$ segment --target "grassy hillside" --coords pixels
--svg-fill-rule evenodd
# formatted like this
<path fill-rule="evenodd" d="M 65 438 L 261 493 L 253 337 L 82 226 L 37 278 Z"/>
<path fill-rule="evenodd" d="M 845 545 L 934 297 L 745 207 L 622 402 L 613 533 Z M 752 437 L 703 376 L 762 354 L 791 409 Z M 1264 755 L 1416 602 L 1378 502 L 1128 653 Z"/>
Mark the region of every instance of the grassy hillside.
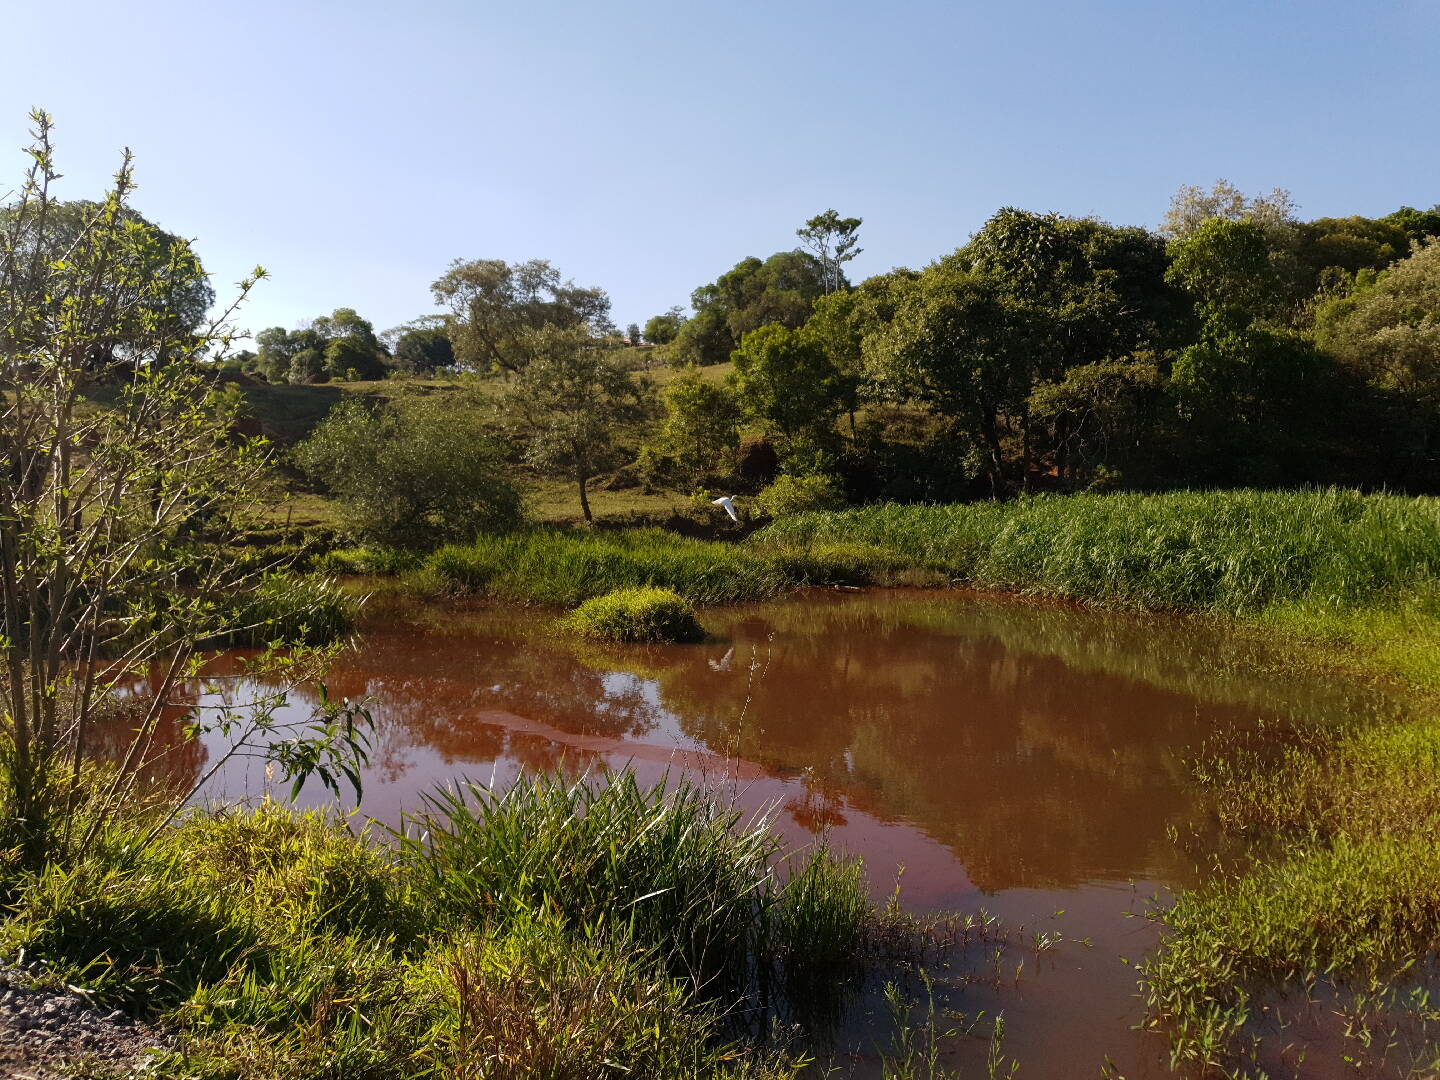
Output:
<path fill-rule="evenodd" d="M 258 424 L 262 433 L 283 449 L 302 441 L 341 399 L 348 396 L 386 400 L 401 394 L 449 394 L 463 389 L 496 398 L 503 394 L 508 384 L 501 378 L 461 379 L 441 378 L 362 381 L 306 385 L 252 383 L 241 387 L 247 417 Z M 642 516 L 655 519 L 686 509 L 689 497 L 678 492 L 649 493 L 632 483 L 611 487 L 603 480 L 588 493 L 597 521 Z M 276 519 L 298 528 L 317 526 L 334 527 L 340 523 L 332 501 L 293 475 L 288 480 L 285 501 L 276 508 Z M 581 521 L 581 512 L 573 485 L 566 482 L 536 477 L 526 484 L 528 511 L 535 520 L 545 523 L 567 524 Z M 637 367 L 639 374 L 661 389 L 680 374 L 677 370 L 653 363 L 649 371 Z M 704 379 L 721 383 L 734 368 L 728 363 L 700 369 Z"/>

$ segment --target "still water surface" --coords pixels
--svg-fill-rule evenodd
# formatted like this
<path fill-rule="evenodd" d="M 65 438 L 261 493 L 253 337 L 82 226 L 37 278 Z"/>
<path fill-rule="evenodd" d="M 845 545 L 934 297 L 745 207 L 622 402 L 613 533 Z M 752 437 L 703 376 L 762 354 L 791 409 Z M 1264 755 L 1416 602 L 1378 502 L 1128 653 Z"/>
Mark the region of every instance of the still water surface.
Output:
<path fill-rule="evenodd" d="M 683 770 L 717 784 L 747 807 L 775 806 L 777 828 L 795 846 L 822 836 L 864 859 L 877 898 L 900 886 L 904 904 L 917 911 L 984 908 L 1013 929 L 1063 934 L 1063 944 L 1041 953 L 1014 946 L 996 966 L 971 958 L 969 979 L 945 999 L 956 1010 L 1006 1018 L 1005 1051 L 1026 1078 L 1099 1076 L 1108 1058 L 1126 1078 L 1163 1075 L 1164 1039 L 1135 1030 L 1142 1013 L 1132 967 L 1156 939 L 1146 915 L 1173 889 L 1196 882 L 1215 849 L 1203 803 L 1187 782 L 1186 758 L 1217 737 L 1295 723 L 1319 723 L 1377 705 L 1365 692 L 1288 674 L 1262 647 L 1192 621 L 1120 615 L 957 592 L 811 593 L 763 605 L 705 612 L 715 640 L 702 645 L 638 648 L 596 646 L 548 636 L 545 615 L 524 611 L 422 612 L 371 627 L 326 678 L 330 695 L 367 699 L 378 729 L 360 810 L 391 824 L 429 788 L 460 777 L 503 781 L 522 769 L 633 767 L 648 779 Z M 871 1001 L 855 1007 L 834 1043 L 843 1075 L 872 1076 L 883 1030 Z M 239 764 L 218 775 L 208 794 L 235 799 L 264 791 L 264 776 Z M 985 1040 L 959 1038 L 946 1047 L 947 1062 L 984 1076 Z"/>

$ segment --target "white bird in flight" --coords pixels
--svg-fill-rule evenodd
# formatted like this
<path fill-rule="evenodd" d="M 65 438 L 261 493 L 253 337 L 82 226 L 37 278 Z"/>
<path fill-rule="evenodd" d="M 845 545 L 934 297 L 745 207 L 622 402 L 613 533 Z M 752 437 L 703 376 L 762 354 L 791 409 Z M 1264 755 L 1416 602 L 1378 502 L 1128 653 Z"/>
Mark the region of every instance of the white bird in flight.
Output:
<path fill-rule="evenodd" d="M 738 523 L 740 520 L 736 511 L 732 498 L 729 496 L 722 496 L 713 500 L 711 504 L 723 507 L 732 520 Z"/>

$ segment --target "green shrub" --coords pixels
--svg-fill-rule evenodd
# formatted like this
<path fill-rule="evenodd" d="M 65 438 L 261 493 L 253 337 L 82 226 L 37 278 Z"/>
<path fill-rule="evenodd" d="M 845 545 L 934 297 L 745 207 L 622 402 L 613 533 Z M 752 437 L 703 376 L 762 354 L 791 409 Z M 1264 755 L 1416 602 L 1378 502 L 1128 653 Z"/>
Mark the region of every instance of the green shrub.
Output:
<path fill-rule="evenodd" d="M 704 639 L 706 633 L 697 620 L 692 606 L 674 591 L 648 586 L 617 590 L 586 601 L 561 622 L 562 627 L 578 634 L 612 641 L 634 643 L 667 642 L 697 642 Z"/>
<path fill-rule="evenodd" d="M 758 493 L 755 502 L 758 512 L 767 516 L 776 517 L 816 511 L 839 510 L 846 502 L 843 488 L 837 477 L 819 473 L 800 475 L 784 474 Z"/>
<path fill-rule="evenodd" d="M 449 541 L 468 540 L 480 532 L 513 529 L 522 519 L 520 494 L 509 476 L 503 449 L 487 426 L 479 407 L 455 396 L 411 397 L 393 402 L 372 413 L 362 401 L 342 401 L 294 451 L 295 460 L 313 480 L 324 484 L 339 503 L 346 525 L 359 535 L 384 545 L 422 549 Z"/>

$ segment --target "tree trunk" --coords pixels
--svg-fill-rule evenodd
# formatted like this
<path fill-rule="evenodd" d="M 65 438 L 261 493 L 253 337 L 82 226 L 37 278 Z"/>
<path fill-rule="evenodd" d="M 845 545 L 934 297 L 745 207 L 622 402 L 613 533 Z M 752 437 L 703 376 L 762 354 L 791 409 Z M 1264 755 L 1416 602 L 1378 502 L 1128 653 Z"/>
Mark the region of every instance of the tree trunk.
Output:
<path fill-rule="evenodd" d="M 584 519 L 588 523 L 593 523 L 593 516 L 587 495 L 587 485 L 588 477 L 581 475 L 577 477 L 580 502 Z"/>
<path fill-rule="evenodd" d="M 989 472 L 992 498 L 998 497 L 1003 485 L 1003 453 L 996 428 L 997 418 L 994 410 L 987 410 L 983 423 L 983 435 L 991 460 Z"/>
<path fill-rule="evenodd" d="M 1031 475 L 1033 466 L 1032 453 L 1031 426 L 1027 407 L 1022 413 L 1021 421 L 1022 429 L 1022 490 L 1029 492 L 1032 487 Z"/>

